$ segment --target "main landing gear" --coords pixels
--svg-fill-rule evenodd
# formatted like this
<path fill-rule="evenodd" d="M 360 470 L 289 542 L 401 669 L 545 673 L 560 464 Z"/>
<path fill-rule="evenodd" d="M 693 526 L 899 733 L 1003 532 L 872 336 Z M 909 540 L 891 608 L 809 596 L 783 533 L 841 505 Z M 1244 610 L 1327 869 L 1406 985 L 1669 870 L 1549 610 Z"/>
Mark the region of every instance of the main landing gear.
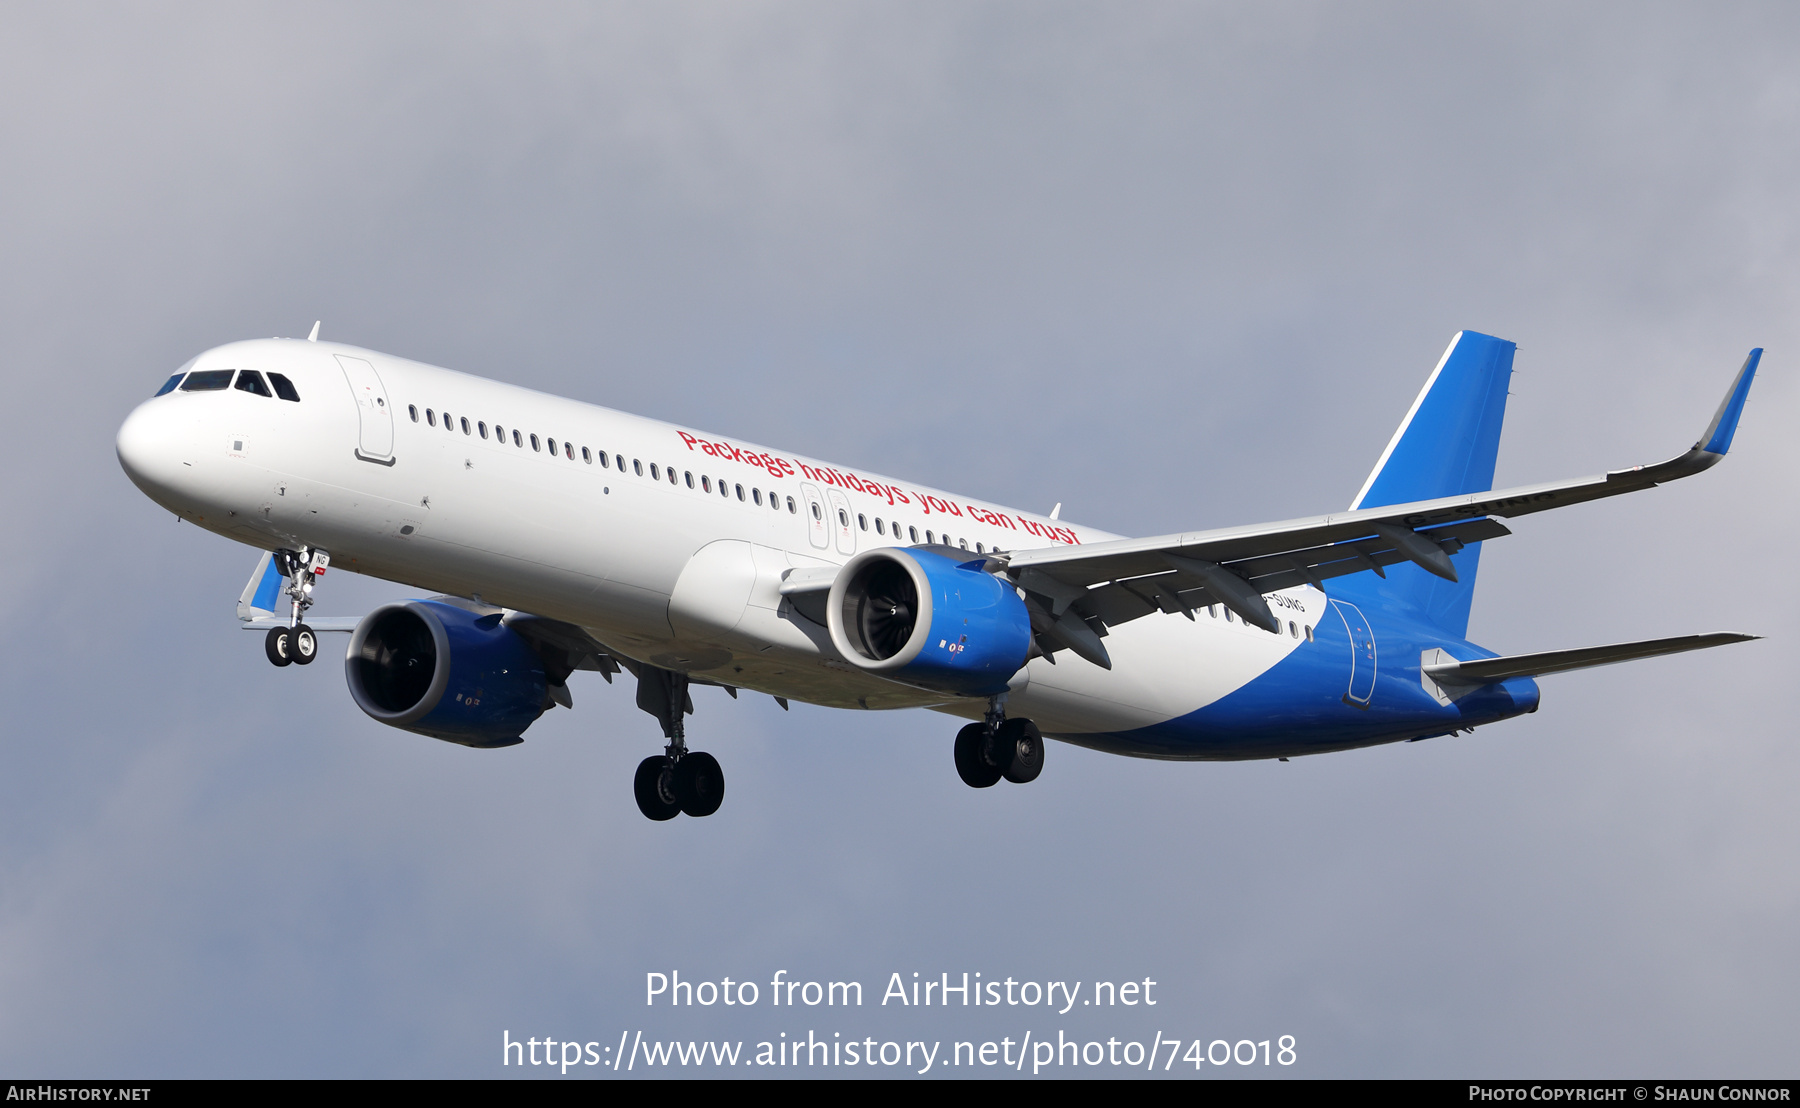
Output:
<path fill-rule="evenodd" d="M 725 785 L 723 772 L 717 760 L 706 752 L 690 752 L 685 744 L 684 716 L 692 711 L 687 674 L 645 666 L 640 669 L 637 702 L 640 708 L 658 718 L 668 742 L 663 755 L 648 758 L 639 764 L 634 781 L 634 793 L 641 812 L 652 821 L 667 821 L 682 813 L 698 818 L 716 813 L 722 802 Z"/>
<path fill-rule="evenodd" d="M 318 578 L 322 577 L 330 561 L 328 552 L 314 548 L 304 548 L 299 551 L 280 550 L 273 552 L 275 568 L 289 581 L 282 591 L 290 598 L 292 609 L 289 626 L 272 628 L 265 639 L 265 651 L 270 662 L 278 667 L 294 664 L 308 665 L 318 656 L 318 644 L 316 633 L 302 621 L 303 612 L 313 604 L 311 593 Z"/>
<path fill-rule="evenodd" d="M 1045 742 L 1037 726 L 1028 719 L 1007 719 L 1004 713 L 1004 697 L 996 697 L 991 702 L 984 722 L 968 724 L 957 733 L 954 748 L 955 765 L 962 780 L 972 788 L 990 788 L 1002 778 L 1015 783 L 1024 784 L 1036 779 L 1044 766 Z"/>

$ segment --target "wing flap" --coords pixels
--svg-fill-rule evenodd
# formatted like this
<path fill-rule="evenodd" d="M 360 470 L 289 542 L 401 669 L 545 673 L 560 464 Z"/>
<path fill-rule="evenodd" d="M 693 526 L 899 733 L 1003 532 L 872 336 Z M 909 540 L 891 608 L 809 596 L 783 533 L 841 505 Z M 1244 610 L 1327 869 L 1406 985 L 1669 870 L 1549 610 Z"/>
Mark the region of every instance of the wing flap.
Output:
<path fill-rule="evenodd" d="M 616 657 L 600 642 L 578 625 L 518 611 L 508 611 L 503 619 L 504 625 L 525 639 L 544 662 L 553 685 L 565 685 L 568 673 L 578 670 L 598 671 L 609 684 L 622 669 Z"/>
<path fill-rule="evenodd" d="M 1413 560 L 1391 538 L 1379 536 L 1223 563 L 1223 567 L 1244 578 L 1257 593 L 1266 594 L 1305 584 L 1320 586 L 1324 580 L 1372 569 L 1380 573 L 1385 567 Z M 1214 592 L 1197 576 L 1181 571 L 1170 571 L 1166 561 L 1157 567 L 1162 572 L 1119 578 L 1088 590 L 1070 605 L 1083 615 L 1097 617 L 1111 626 L 1160 611 L 1173 614 L 1223 603 L 1242 616 L 1240 605 Z M 1485 518 L 1453 524 L 1418 533 L 1449 555 L 1468 545 L 1511 533 L 1495 520 Z M 1022 587 L 1034 592 L 1029 578 L 1021 578 Z"/>

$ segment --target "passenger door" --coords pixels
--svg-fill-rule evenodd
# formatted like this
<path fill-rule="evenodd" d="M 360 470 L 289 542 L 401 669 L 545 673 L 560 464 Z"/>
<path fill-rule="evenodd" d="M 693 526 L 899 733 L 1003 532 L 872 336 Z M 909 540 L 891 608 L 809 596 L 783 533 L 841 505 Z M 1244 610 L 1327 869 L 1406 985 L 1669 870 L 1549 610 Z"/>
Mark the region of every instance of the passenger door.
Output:
<path fill-rule="evenodd" d="M 818 549 L 825 549 L 829 544 L 825 502 L 817 487 L 810 483 L 802 482 L 800 486 L 805 507 L 808 536 L 812 546 Z"/>
<path fill-rule="evenodd" d="M 1351 657 L 1351 670 L 1348 689 L 1343 698 L 1346 704 L 1365 710 L 1369 707 L 1375 682 L 1377 657 L 1374 637 L 1368 623 L 1357 606 L 1346 601 L 1331 600 L 1330 604 L 1342 621 L 1348 637 Z"/>
<path fill-rule="evenodd" d="M 357 405 L 359 420 L 359 445 L 355 453 L 362 459 L 384 465 L 394 465 L 393 448 L 394 435 L 392 415 L 382 381 L 371 363 L 359 358 L 343 355 L 336 355 Z"/>
<path fill-rule="evenodd" d="M 855 529 L 850 505 L 846 496 L 836 488 L 829 488 L 826 494 L 830 498 L 831 510 L 831 524 L 835 531 L 836 547 L 838 552 L 847 556 L 855 553 L 856 547 Z"/>

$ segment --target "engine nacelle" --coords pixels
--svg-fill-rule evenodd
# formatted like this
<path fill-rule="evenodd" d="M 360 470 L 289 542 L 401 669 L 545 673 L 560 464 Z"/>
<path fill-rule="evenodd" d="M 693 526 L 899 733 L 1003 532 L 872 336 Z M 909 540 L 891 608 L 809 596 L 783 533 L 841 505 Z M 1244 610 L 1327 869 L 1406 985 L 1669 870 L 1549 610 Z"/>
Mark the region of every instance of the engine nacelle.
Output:
<path fill-rule="evenodd" d="M 1031 644 L 1030 615 L 1012 585 L 980 568 L 980 559 L 959 561 L 925 549 L 875 548 L 854 556 L 835 576 L 827 601 L 827 623 L 833 643 L 844 657 L 860 668 L 912 685 L 956 695 L 985 696 L 1002 692 L 1025 661 Z"/>
<path fill-rule="evenodd" d="M 500 613 L 478 614 L 446 602 L 427 600 L 382 605 L 364 617 L 352 635 L 344 664 L 351 696 L 366 714 L 384 724 L 472 747 L 497 747 L 521 743 L 520 734 L 546 710 L 548 685 L 543 663 L 524 639 L 501 623 Z"/>

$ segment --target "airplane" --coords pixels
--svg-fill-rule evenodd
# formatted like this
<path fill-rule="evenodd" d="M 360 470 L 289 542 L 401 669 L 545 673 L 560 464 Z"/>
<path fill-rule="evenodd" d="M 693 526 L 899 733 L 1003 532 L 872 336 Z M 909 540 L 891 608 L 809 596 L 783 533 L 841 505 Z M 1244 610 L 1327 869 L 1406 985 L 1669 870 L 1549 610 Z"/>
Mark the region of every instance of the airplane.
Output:
<path fill-rule="evenodd" d="M 636 678 L 636 705 L 659 722 L 665 746 L 638 766 L 633 794 L 650 820 L 716 813 L 725 793 L 719 761 L 685 741 L 695 684 L 859 711 L 926 707 L 965 720 L 950 747 L 957 774 L 974 789 L 1037 778 L 1049 738 L 1123 756 L 1177 760 L 1277 759 L 1455 734 L 1538 710 L 1538 676 L 1749 640 L 1757 636 L 1723 632 L 1504 656 L 1466 638 L 1482 544 L 1511 533 L 1501 521 L 1660 485 L 1708 469 L 1727 454 L 1763 351 L 1751 350 L 1700 440 L 1679 457 L 1576 480 L 1492 490 L 1515 344 L 1468 330 L 1455 335 L 1348 509 L 1312 517 L 1135 539 L 1036 513 L 318 338 L 317 323 L 308 338 L 232 342 L 195 356 L 122 423 L 116 450 L 125 473 L 147 496 L 185 521 L 264 551 L 238 603 L 241 626 L 261 632 L 273 665 L 310 664 L 324 632 L 349 632 L 344 671 L 355 704 L 379 723 L 472 748 L 511 747 L 547 709 L 574 705 L 567 681 L 576 669 Z M 307 617 L 328 565 L 434 592 L 353 618 Z"/>

